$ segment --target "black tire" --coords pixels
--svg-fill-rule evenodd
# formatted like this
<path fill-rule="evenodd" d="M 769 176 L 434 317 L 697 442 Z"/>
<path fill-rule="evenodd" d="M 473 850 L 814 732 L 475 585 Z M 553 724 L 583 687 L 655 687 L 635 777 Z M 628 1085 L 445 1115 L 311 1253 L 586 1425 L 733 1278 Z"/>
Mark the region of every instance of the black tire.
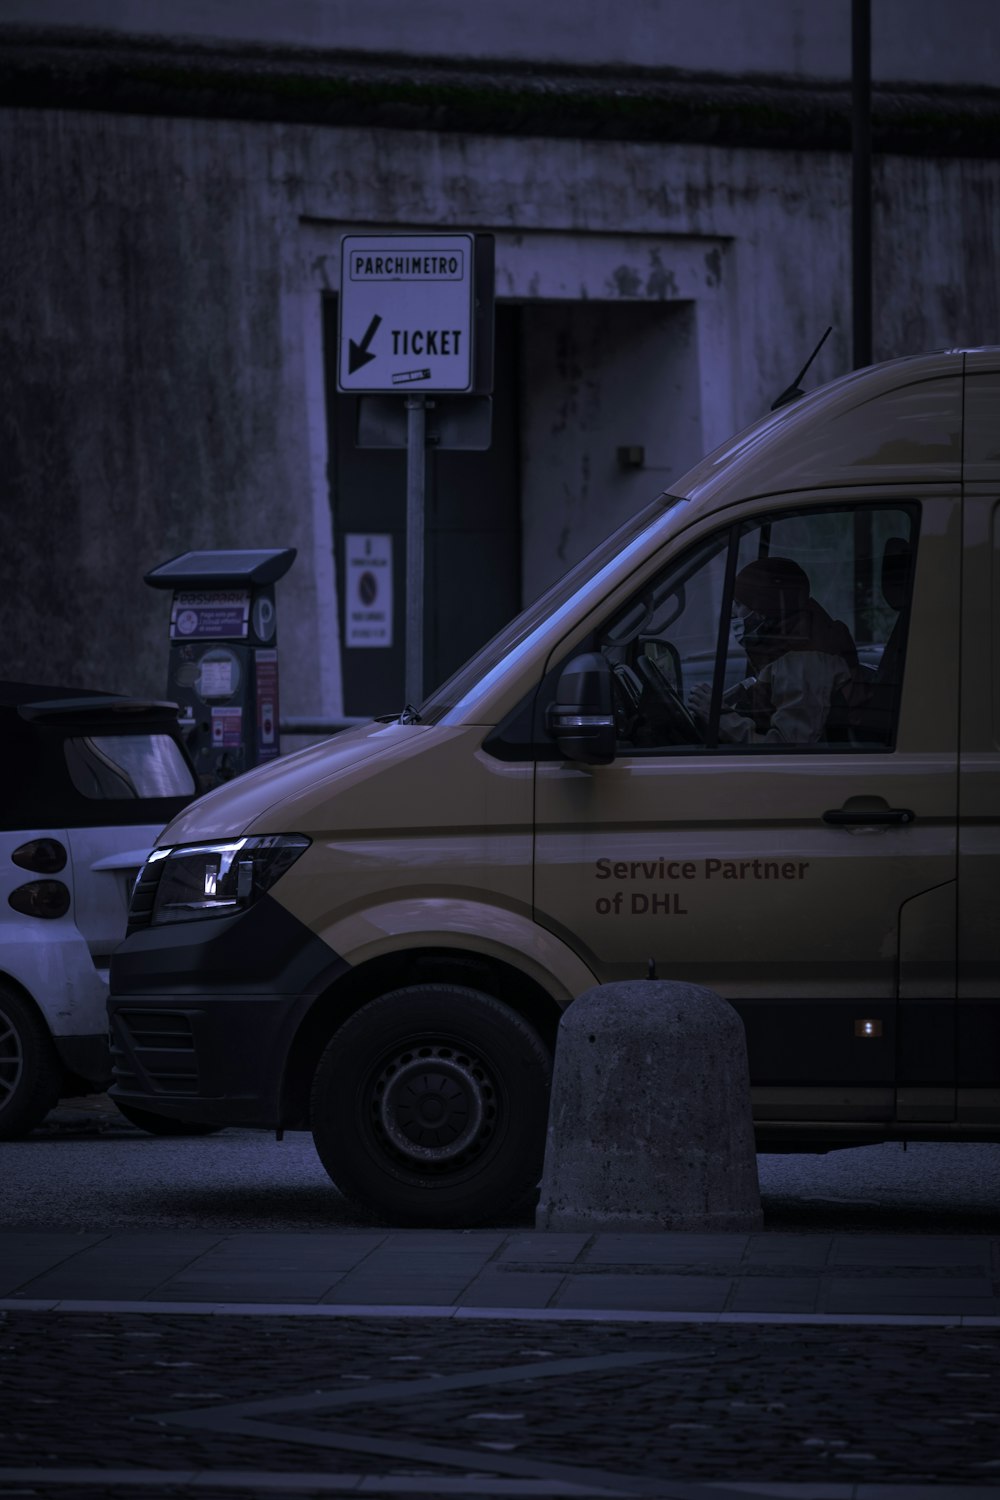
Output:
<path fill-rule="evenodd" d="M 202 1136 L 214 1133 L 223 1127 L 213 1124 L 190 1122 L 158 1115 L 153 1112 L 135 1108 L 115 1100 L 116 1106 L 123 1117 L 131 1124 L 152 1135 L 176 1137 L 191 1136 Z"/>
<path fill-rule="evenodd" d="M 550 1055 L 533 1028 L 507 1006 L 478 990 L 450 984 L 421 984 L 393 991 L 365 1005 L 336 1032 L 323 1053 L 314 1078 L 311 1101 L 311 1130 L 321 1162 L 340 1192 L 387 1223 L 411 1226 L 470 1226 L 501 1219 L 533 1192 L 541 1176 L 551 1073 Z"/>
<path fill-rule="evenodd" d="M 47 1026 L 32 1002 L 8 985 L 0 982 L 0 1140 L 16 1139 L 30 1133 L 45 1117 L 58 1101 L 63 1079 L 63 1070 Z"/>

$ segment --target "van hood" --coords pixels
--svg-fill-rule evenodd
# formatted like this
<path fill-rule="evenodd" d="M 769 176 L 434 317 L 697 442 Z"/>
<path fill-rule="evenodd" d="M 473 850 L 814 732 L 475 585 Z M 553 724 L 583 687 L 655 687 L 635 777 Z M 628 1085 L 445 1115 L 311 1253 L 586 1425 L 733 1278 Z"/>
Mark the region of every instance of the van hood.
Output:
<path fill-rule="evenodd" d="M 330 739 L 247 772 L 199 797 L 166 826 L 156 843 L 161 847 L 209 839 L 240 837 L 252 824 L 260 821 L 274 805 L 307 789 L 329 781 L 363 761 L 391 750 L 421 726 L 402 725 L 395 720 L 388 724 L 376 722 L 342 731 Z M 293 827 L 282 831 L 297 832 Z"/>

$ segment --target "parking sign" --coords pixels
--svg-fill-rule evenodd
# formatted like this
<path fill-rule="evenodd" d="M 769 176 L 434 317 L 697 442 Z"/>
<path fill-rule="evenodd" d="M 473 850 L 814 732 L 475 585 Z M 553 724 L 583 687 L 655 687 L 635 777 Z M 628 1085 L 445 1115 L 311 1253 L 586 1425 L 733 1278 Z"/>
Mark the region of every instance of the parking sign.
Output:
<path fill-rule="evenodd" d="M 469 392 L 473 389 L 474 265 L 474 237 L 471 233 L 396 235 L 346 235 L 341 241 L 341 278 L 338 359 L 338 389 L 347 393 L 431 391 Z"/>

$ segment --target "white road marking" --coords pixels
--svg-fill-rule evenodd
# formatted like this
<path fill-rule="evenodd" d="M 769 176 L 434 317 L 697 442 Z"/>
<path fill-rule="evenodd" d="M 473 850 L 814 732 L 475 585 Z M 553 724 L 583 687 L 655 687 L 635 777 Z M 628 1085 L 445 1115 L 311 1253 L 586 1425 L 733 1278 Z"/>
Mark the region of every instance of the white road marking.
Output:
<path fill-rule="evenodd" d="M 629 1309 L 501 1308 L 446 1305 L 242 1303 L 83 1299 L 50 1299 L 0 1298 L 0 1314 L 14 1312 L 93 1314 L 122 1314 L 350 1318 L 558 1322 L 746 1325 L 798 1325 L 823 1326 L 1000 1328 L 1000 1316 L 965 1314 L 914 1314 L 735 1312 L 677 1312 Z"/>

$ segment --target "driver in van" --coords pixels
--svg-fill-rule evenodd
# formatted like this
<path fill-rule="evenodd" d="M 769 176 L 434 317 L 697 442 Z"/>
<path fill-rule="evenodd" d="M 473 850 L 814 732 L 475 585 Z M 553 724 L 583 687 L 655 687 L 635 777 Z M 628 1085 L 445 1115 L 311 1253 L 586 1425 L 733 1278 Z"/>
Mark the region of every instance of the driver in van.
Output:
<path fill-rule="evenodd" d="M 850 632 L 811 597 L 809 578 L 799 564 L 783 556 L 758 559 L 742 569 L 735 579 L 732 612 L 732 632 L 746 653 L 751 675 L 724 695 L 718 733 L 724 742 L 749 744 L 818 744 L 826 738 L 831 719 L 846 715 L 847 701 L 857 673 L 858 658 Z M 711 688 L 707 682 L 692 687 L 688 702 L 693 716 L 703 730 L 710 712 Z"/>

